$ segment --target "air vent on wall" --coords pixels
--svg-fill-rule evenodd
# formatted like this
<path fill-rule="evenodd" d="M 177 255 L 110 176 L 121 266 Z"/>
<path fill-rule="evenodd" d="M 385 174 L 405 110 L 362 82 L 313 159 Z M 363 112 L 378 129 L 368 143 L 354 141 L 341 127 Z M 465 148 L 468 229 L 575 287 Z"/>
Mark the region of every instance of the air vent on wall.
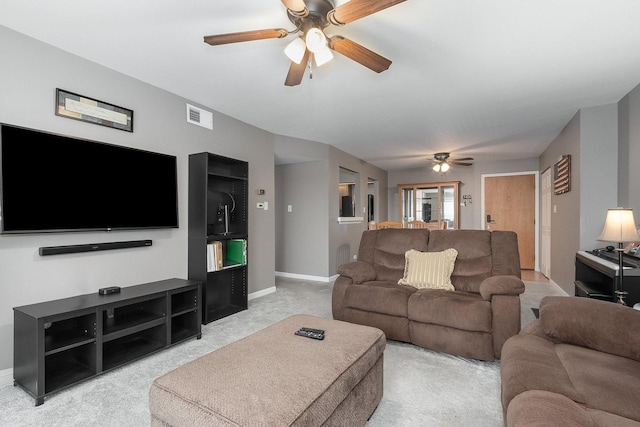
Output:
<path fill-rule="evenodd" d="M 186 104 L 187 110 L 187 122 L 193 124 L 213 130 L 213 116 L 212 112 L 199 108 L 189 104 Z"/>

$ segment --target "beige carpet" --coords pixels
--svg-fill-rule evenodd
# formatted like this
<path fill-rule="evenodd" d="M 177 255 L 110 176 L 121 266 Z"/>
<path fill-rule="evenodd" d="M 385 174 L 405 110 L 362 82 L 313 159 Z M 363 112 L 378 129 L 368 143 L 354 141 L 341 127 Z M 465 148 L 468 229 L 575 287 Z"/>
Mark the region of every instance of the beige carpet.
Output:
<path fill-rule="evenodd" d="M 18 387 L 7 386 L 0 389 L 0 426 L 41 426 L 80 427 L 93 426 L 136 427 L 149 425 L 148 391 L 153 379 L 191 360 L 257 331 L 277 321 L 294 314 L 302 313 L 331 318 L 331 284 L 287 279 L 277 279 L 277 292 L 251 301 L 248 310 L 202 327 L 203 338 L 187 342 L 47 397 L 43 405 L 35 408 L 33 399 Z M 384 382 L 384 397 L 366 427 L 413 426 L 503 426 L 500 402 L 499 362 L 479 362 L 437 353 L 406 344 L 389 341 L 385 351 Z M 534 319 L 531 307 L 537 307 L 541 296 L 565 294 L 553 283 L 526 282 L 526 291 L 522 296 L 522 318 L 524 324 Z"/>

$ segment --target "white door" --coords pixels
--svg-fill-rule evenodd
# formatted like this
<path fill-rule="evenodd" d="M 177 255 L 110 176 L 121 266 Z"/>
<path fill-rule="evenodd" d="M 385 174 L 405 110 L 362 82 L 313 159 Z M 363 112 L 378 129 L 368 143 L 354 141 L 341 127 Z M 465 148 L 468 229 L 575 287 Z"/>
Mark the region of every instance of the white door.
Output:
<path fill-rule="evenodd" d="M 540 260 L 540 272 L 548 278 L 550 277 L 550 263 L 551 241 L 550 235 L 551 233 L 551 192 L 552 184 L 551 169 L 549 168 L 541 174 L 541 220 L 540 229 L 541 237 Z"/>

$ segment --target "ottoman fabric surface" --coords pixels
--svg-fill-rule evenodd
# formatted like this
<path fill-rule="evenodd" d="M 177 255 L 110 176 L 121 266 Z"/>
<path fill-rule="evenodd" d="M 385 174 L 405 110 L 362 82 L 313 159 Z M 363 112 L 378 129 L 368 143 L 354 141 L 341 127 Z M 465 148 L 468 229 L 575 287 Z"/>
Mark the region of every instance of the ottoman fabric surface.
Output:
<path fill-rule="evenodd" d="M 386 340 L 380 329 L 306 315 L 295 315 L 186 364 L 156 379 L 150 389 L 150 407 L 152 426 L 268 426 L 363 425 L 375 409 L 382 396 L 382 363 Z M 325 330 L 325 340 L 317 340 L 294 335 L 301 326 Z"/>

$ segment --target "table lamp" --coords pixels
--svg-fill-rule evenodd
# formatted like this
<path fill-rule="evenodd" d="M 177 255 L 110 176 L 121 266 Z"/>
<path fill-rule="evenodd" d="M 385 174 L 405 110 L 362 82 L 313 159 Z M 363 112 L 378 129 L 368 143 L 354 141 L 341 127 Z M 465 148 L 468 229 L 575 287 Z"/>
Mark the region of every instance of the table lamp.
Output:
<path fill-rule="evenodd" d="M 623 253 L 624 249 L 623 244 L 627 243 L 640 241 L 640 236 L 637 231 L 632 209 L 618 207 L 614 209 L 608 209 L 603 230 L 598 240 L 608 242 L 619 243 L 617 248 L 619 263 L 619 276 L 618 285 L 615 294 L 618 303 L 626 306 L 625 298 L 627 294 L 623 287 Z"/>

